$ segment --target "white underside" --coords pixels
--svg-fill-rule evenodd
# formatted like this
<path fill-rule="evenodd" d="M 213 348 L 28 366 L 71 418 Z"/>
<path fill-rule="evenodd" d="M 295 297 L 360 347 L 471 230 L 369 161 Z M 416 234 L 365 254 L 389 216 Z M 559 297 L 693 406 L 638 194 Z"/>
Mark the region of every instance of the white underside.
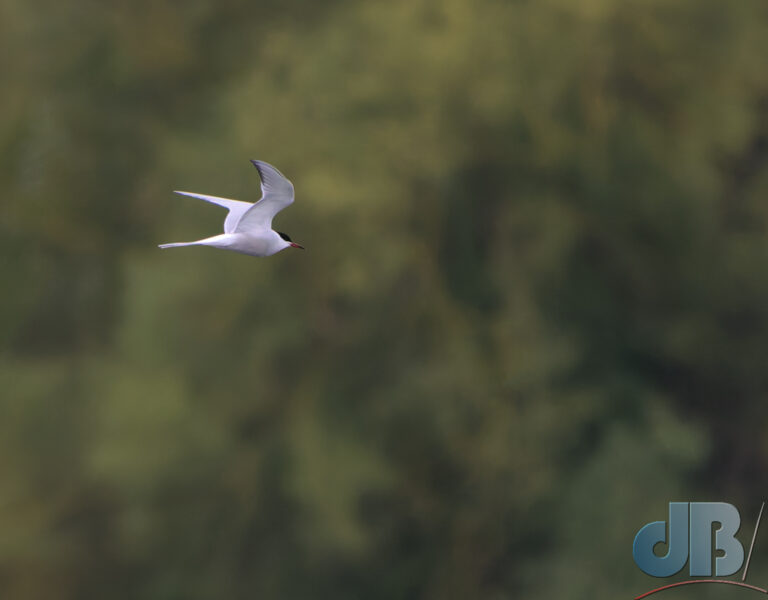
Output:
<path fill-rule="evenodd" d="M 275 231 L 270 230 L 264 234 L 244 233 L 227 233 L 192 242 L 164 244 L 158 247 L 163 248 L 179 247 L 201 245 L 232 251 L 248 255 L 260 257 L 270 256 L 290 246 Z"/>

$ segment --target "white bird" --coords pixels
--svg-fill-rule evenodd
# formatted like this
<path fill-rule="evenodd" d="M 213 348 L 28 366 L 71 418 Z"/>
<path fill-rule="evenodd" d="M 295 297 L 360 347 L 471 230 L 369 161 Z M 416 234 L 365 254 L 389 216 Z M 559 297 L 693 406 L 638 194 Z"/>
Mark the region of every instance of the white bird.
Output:
<path fill-rule="evenodd" d="M 277 213 L 294 202 L 294 186 L 273 166 L 260 160 L 251 160 L 260 174 L 262 195 L 261 199 L 255 203 L 181 191 L 175 193 L 201 199 L 227 208 L 229 212 L 224 222 L 224 234 L 219 235 L 191 242 L 163 244 L 159 248 L 165 248 L 201 245 L 228 250 L 253 256 L 264 257 L 273 255 L 288 247 L 304 249 L 302 245 L 293 242 L 287 234 L 272 230 L 272 220 Z"/>

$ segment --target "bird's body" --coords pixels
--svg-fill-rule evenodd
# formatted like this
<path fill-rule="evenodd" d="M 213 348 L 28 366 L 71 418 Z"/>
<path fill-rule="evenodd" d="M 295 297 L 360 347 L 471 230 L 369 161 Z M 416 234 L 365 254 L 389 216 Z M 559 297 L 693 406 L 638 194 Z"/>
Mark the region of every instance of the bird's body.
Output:
<path fill-rule="evenodd" d="M 160 245 L 159 248 L 166 248 L 202 245 L 227 250 L 258 257 L 270 256 L 286 248 L 292 246 L 271 229 L 262 233 L 226 233 L 192 242 L 173 243 Z"/>
<path fill-rule="evenodd" d="M 288 247 L 304 248 L 294 242 L 285 234 L 271 229 L 272 218 L 280 211 L 294 202 L 294 189 L 292 184 L 274 167 L 262 161 L 253 160 L 252 162 L 259 172 L 262 182 L 262 197 L 258 202 L 254 203 L 194 193 L 177 191 L 176 193 L 201 199 L 227 208 L 229 212 L 224 223 L 224 233 L 219 235 L 191 242 L 164 244 L 158 247 L 163 248 L 203 245 L 259 257 L 271 256 Z"/>

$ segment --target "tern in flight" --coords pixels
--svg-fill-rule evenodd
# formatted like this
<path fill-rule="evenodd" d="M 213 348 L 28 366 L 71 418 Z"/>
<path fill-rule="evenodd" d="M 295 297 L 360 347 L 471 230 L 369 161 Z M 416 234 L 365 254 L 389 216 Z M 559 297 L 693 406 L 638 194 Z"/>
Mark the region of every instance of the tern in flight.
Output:
<path fill-rule="evenodd" d="M 181 191 L 175 193 L 201 199 L 227 208 L 229 212 L 224 222 L 224 234 L 190 242 L 163 244 L 158 247 L 163 248 L 203 245 L 259 257 L 271 256 L 288 247 L 303 249 L 303 246 L 293 242 L 287 234 L 272 230 L 272 221 L 276 214 L 294 202 L 294 186 L 275 167 L 263 161 L 251 160 L 258 171 L 261 179 L 262 198 L 255 203 Z"/>

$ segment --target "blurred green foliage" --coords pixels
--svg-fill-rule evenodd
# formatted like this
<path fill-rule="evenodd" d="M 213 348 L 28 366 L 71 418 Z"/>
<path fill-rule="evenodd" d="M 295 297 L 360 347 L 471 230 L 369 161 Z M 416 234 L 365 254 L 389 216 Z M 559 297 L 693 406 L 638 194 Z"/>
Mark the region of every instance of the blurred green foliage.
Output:
<path fill-rule="evenodd" d="M 646 521 L 662 519 L 669 500 L 722 500 L 738 503 L 748 531 L 765 488 L 768 381 L 768 6 L 761 0 L 529 0 L 344 2 L 136 1 L 128 4 L 3 0 L 0 7 L 0 266 L 0 597 L 16 600 L 277 598 L 382 599 L 630 598 L 657 585 L 631 563 L 631 538 Z M 275 222 L 309 250 L 262 260 L 201 248 L 161 252 L 155 245 L 213 235 L 225 217 L 220 209 L 170 193 L 177 188 L 255 201 L 259 183 L 249 157 L 275 163 L 296 185 L 297 202 Z M 750 572 L 755 584 L 768 586 L 768 563 L 758 544 Z"/>

